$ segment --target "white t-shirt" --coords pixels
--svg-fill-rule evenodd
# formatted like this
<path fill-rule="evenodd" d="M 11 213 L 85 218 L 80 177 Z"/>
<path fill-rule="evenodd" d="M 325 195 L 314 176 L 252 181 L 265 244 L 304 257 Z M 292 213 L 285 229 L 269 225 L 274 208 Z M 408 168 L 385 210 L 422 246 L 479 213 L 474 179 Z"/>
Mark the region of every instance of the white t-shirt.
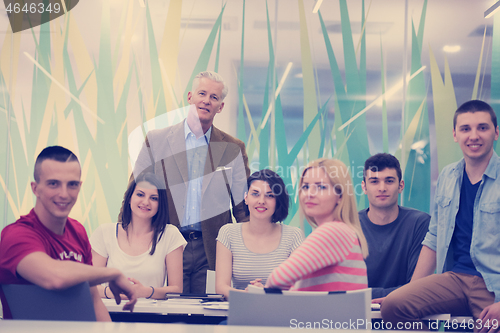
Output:
<path fill-rule="evenodd" d="M 229 223 L 220 228 L 217 240 L 232 252 L 232 277 L 233 287 L 237 289 L 245 289 L 250 281 L 260 278 L 262 279 L 262 284 L 265 284 L 268 276 L 273 270 L 289 257 L 292 252 L 301 244 L 304 239 L 304 234 L 299 228 L 283 224 L 282 225 L 281 239 L 278 248 L 271 252 L 262 254 L 252 252 L 245 246 L 242 235 L 242 223 L 233 224 Z"/>
<path fill-rule="evenodd" d="M 117 224 L 113 223 L 107 223 L 99 226 L 93 233 L 90 239 L 91 246 L 94 251 L 103 257 L 108 258 L 107 267 L 113 267 L 119 269 L 125 276 L 134 278 L 141 282 L 144 286 L 162 287 L 166 285 L 166 279 L 167 275 L 165 261 L 166 255 L 181 246 L 185 247 L 187 243 L 177 227 L 167 224 L 163 234 L 157 244 L 153 255 L 149 254 L 151 248 L 141 255 L 133 256 L 126 254 L 119 246 L 117 238 Z"/>

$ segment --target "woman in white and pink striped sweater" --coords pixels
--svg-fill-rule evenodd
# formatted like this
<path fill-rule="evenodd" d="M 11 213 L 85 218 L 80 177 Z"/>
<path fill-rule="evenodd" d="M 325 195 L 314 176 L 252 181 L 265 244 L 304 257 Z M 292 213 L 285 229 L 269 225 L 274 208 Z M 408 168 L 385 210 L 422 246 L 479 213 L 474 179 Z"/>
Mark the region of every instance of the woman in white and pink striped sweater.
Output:
<path fill-rule="evenodd" d="M 307 291 L 329 291 L 352 290 L 367 288 L 366 266 L 364 260 L 368 253 L 368 247 L 360 225 L 351 177 L 348 168 L 339 160 L 322 158 L 309 163 L 301 176 L 299 197 L 301 212 L 315 229 L 306 239 L 281 265 L 274 269 L 268 278 L 265 287 Z"/>

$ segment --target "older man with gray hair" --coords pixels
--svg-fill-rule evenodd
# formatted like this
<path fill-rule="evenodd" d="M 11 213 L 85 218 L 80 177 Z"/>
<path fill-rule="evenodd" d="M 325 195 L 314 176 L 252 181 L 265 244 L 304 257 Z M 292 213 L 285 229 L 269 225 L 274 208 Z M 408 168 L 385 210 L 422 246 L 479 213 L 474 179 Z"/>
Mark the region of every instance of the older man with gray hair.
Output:
<path fill-rule="evenodd" d="M 246 220 L 243 198 L 246 184 L 246 179 L 249 175 L 248 159 L 243 142 L 220 130 L 213 126 L 214 117 L 222 111 L 228 90 L 221 76 L 217 73 L 206 71 L 198 74 L 193 81 L 192 89 L 186 97 L 190 106 L 186 119 L 175 125 L 166 128 L 149 131 L 134 168 L 134 176 L 146 170 L 156 173 L 164 181 L 168 198 L 170 223 L 178 226 L 188 243 L 183 254 L 184 277 L 183 286 L 184 293 L 205 294 L 207 268 L 215 270 L 216 237 L 221 226 L 232 222 L 231 211 L 238 222 Z"/>

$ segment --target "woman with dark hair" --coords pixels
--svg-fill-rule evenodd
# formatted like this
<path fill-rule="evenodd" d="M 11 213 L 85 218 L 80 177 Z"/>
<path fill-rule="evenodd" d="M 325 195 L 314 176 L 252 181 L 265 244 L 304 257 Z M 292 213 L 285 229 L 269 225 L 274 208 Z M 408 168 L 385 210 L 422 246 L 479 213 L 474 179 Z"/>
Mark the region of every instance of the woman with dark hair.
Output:
<path fill-rule="evenodd" d="M 217 239 L 216 266 L 216 292 L 224 295 L 227 299 L 230 290 L 239 289 L 244 289 L 250 284 L 261 285 L 272 270 L 289 257 L 292 252 L 299 246 L 304 238 L 302 231 L 298 228 L 277 222 L 283 221 L 288 216 L 289 202 L 289 196 L 284 183 L 280 176 L 271 170 L 265 169 L 254 173 L 247 179 L 248 191 L 245 195 L 245 201 L 249 217 L 249 222 L 233 224 L 227 224 L 220 229 Z"/>
<path fill-rule="evenodd" d="M 115 224 L 104 224 L 99 226 L 92 235 L 90 240 L 92 247 L 93 265 L 100 267 L 115 267 L 122 271 L 134 285 L 138 297 L 161 299 L 165 298 L 165 293 L 181 293 L 183 289 L 183 252 L 186 242 L 177 228 L 169 223 L 166 189 L 162 189 L 161 183 L 153 173 L 146 173 L 138 176 L 136 180 L 131 182 L 127 188 L 122 206 L 122 221 Z M 98 286 L 101 297 L 110 298 L 114 297 L 107 286 Z"/>

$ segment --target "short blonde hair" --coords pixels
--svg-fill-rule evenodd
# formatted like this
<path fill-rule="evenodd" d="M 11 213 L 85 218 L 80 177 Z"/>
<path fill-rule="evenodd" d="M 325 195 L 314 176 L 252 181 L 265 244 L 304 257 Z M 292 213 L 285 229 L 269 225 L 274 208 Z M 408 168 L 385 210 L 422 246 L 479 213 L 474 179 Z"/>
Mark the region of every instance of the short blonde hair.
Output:
<path fill-rule="evenodd" d="M 304 174 L 310 169 L 315 168 L 322 168 L 325 172 L 337 194 L 341 196 L 343 200 L 334 208 L 334 220 L 343 222 L 352 228 L 356 232 L 364 258 L 368 257 L 368 246 L 360 224 L 354 193 L 353 183 L 348 169 L 344 163 L 336 159 L 332 159 L 320 158 L 309 163 L 302 173 L 299 185 L 300 190 L 302 187 Z M 317 227 L 317 223 L 315 222 L 314 218 L 305 214 L 301 205 L 300 207 L 301 213 L 313 227 Z"/>

